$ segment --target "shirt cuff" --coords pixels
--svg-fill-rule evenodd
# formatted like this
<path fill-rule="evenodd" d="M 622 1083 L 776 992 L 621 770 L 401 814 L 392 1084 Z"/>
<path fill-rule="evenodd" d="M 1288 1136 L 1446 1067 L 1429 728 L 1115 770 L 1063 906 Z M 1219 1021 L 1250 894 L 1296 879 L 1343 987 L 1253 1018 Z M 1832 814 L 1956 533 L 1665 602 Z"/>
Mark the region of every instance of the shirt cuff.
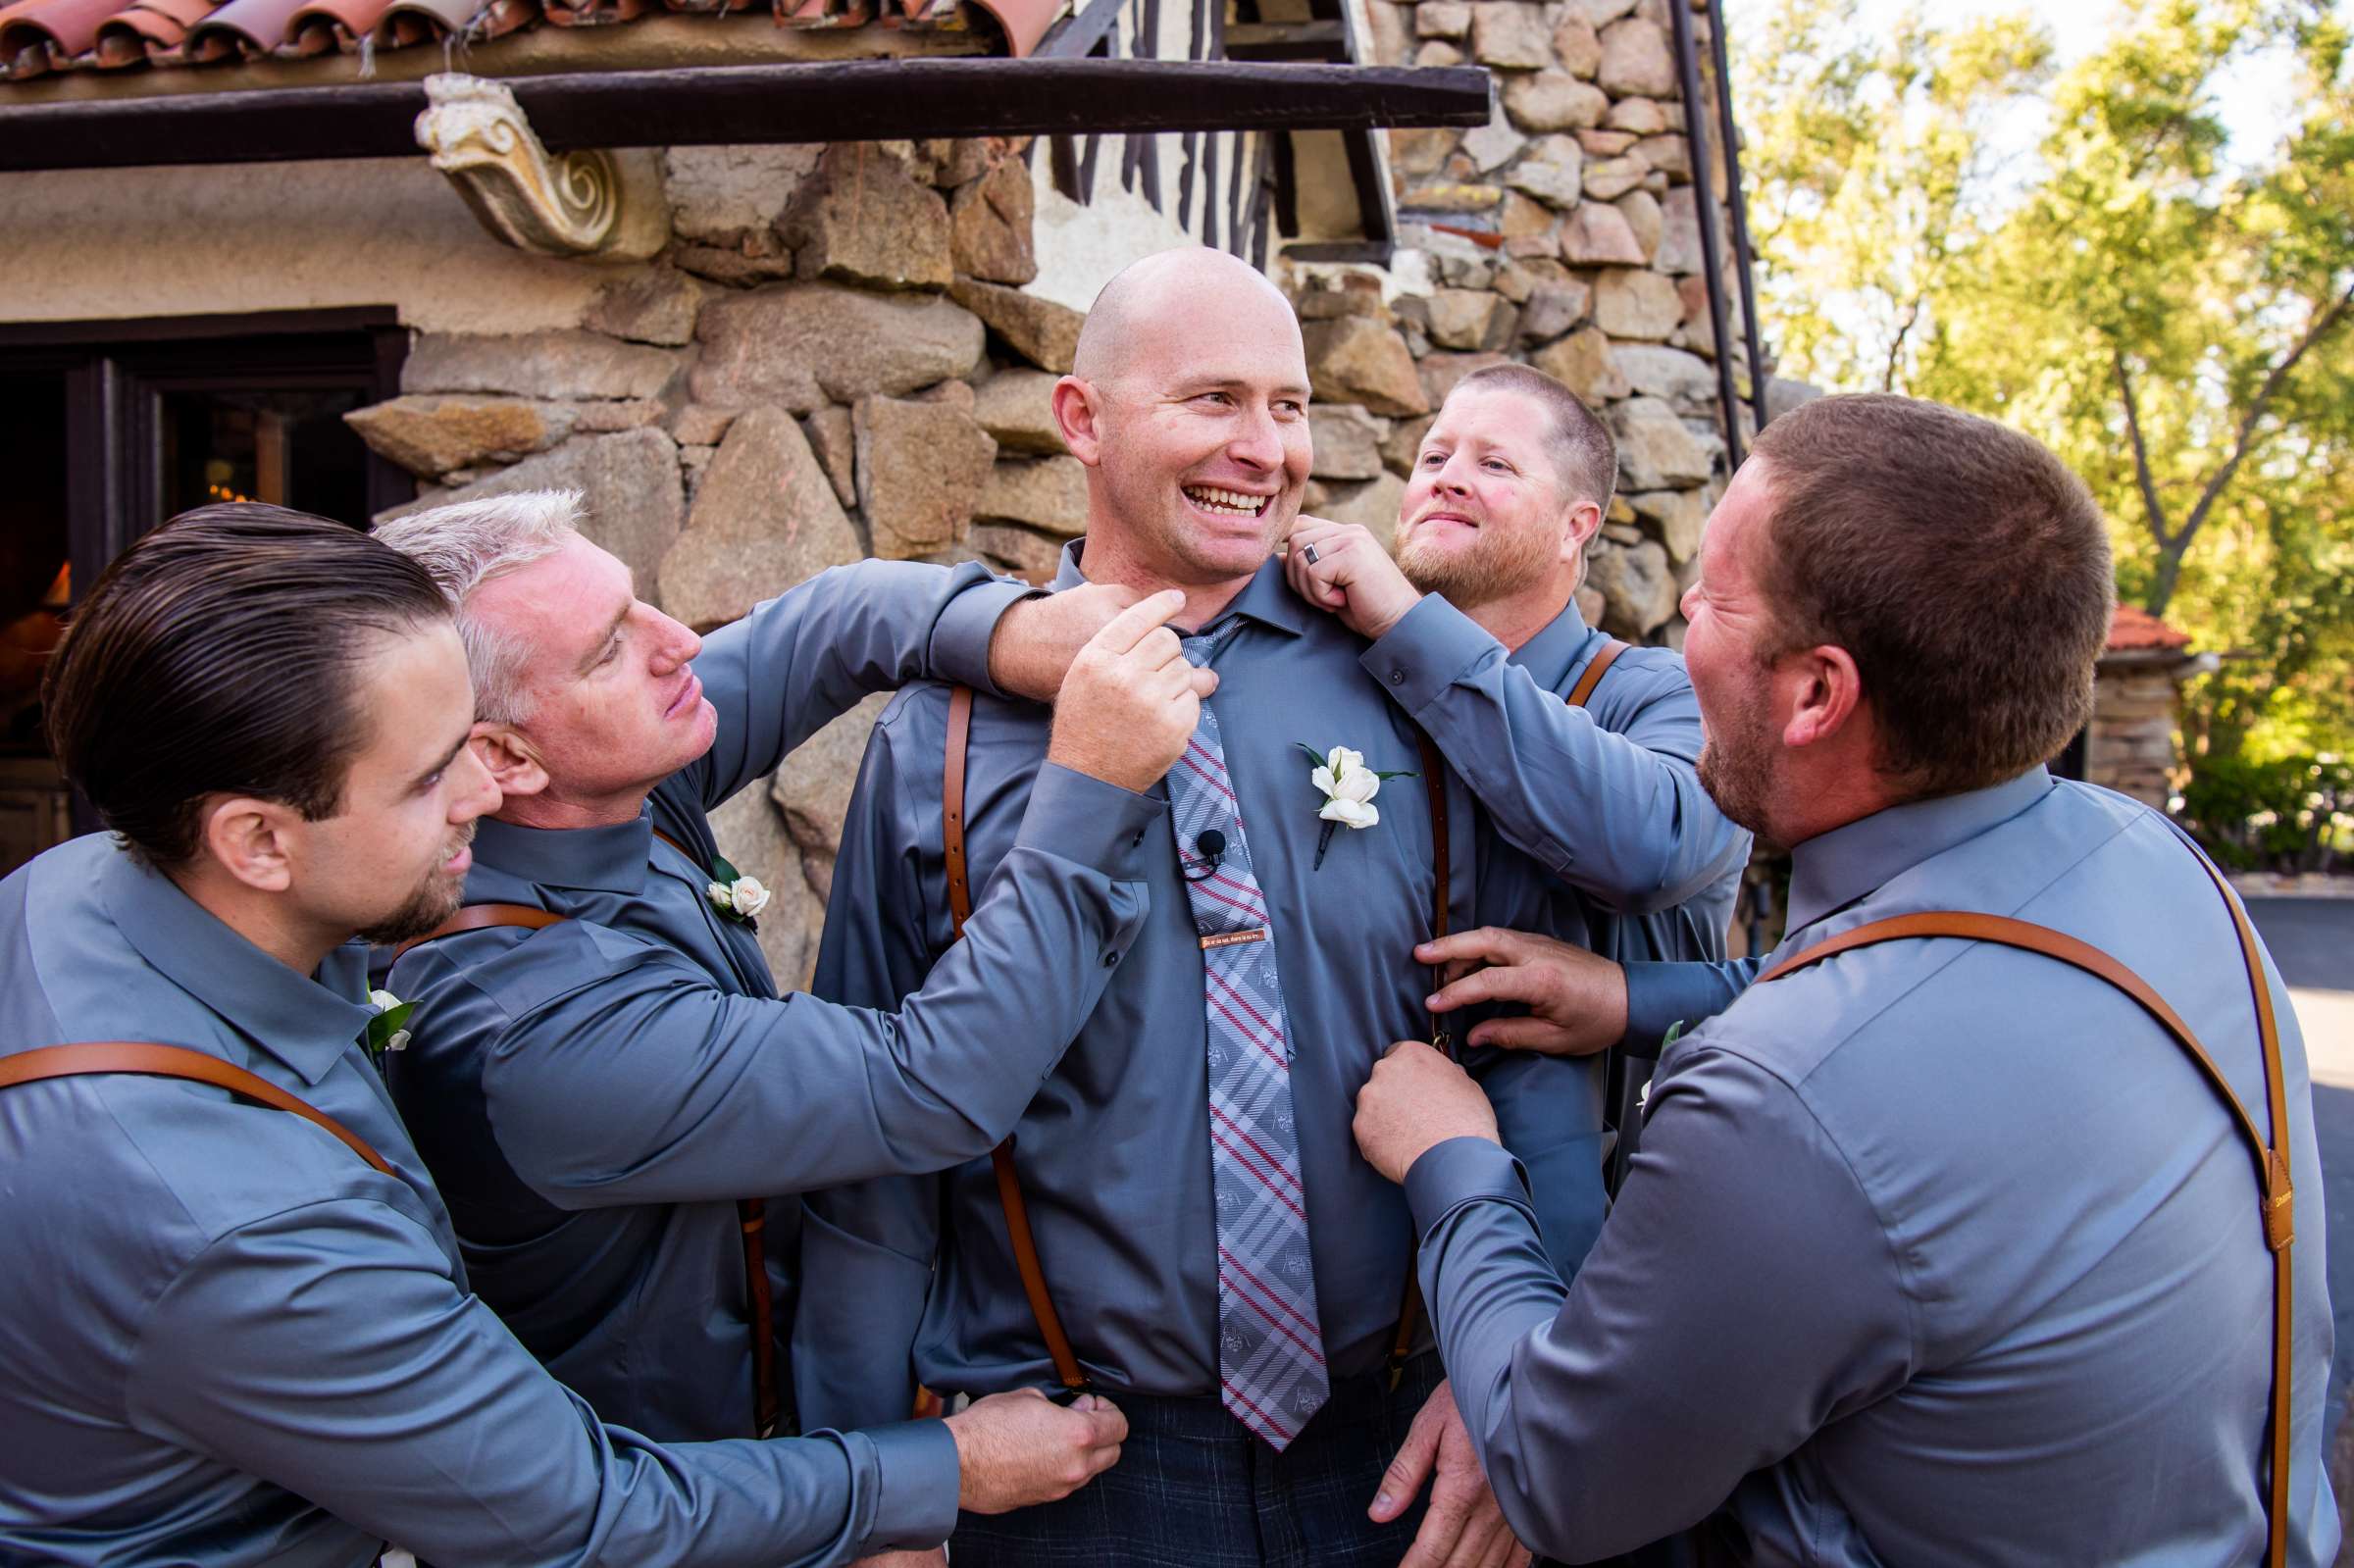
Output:
<path fill-rule="evenodd" d="M 1408 714 L 1417 713 L 1487 655 L 1502 648 L 1493 635 L 1438 594 L 1427 594 L 1360 656 L 1360 664 Z"/>
<path fill-rule="evenodd" d="M 1442 1141 L 1424 1152 L 1407 1171 L 1405 1189 L 1414 1221 L 1417 1241 L 1428 1238 L 1435 1227 L 1456 1209 L 1473 1201 L 1502 1200 L 1529 1212 L 1534 1226 L 1526 1174 L 1520 1162 L 1495 1141 L 1482 1138 L 1460 1137 Z"/>
<path fill-rule="evenodd" d="M 1032 787 L 1015 845 L 1043 851 L 1099 871 L 1116 882 L 1138 882 L 1146 879 L 1147 844 L 1152 833 L 1164 830 L 1168 804 L 1160 798 L 1140 794 L 1049 761 L 1041 766 Z"/>
<path fill-rule="evenodd" d="M 862 1430 L 858 1435 L 871 1442 L 875 1447 L 878 1502 L 871 1530 L 852 1556 L 862 1557 L 886 1550 L 926 1550 L 944 1543 L 957 1525 L 961 1468 L 954 1439 L 943 1421 L 924 1420 Z"/>
<path fill-rule="evenodd" d="M 1696 962 L 1629 961 L 1622 964 L 1627 1000 L 1627 1029 L 1617 1047 L 1630 1057 L 1655 1060 L 1660 1054 L 1668 1029 L 1681 1022 L 1687 1032 L 1721 1008 L 1723 982 L 1711 966 Z"/>
<path fill-rule="evenodd" d="M 928 667 L 939 681 L 968 685 L 993 696 L 1004 695 L 989 678 L 989 646 L 999 620 L 1014 603 L 1043 595 L 1043 590 L 996 578 L 978 563 L 965 563 L 952 570 L 950 597 L 936 620 L 928 651 Z"/>

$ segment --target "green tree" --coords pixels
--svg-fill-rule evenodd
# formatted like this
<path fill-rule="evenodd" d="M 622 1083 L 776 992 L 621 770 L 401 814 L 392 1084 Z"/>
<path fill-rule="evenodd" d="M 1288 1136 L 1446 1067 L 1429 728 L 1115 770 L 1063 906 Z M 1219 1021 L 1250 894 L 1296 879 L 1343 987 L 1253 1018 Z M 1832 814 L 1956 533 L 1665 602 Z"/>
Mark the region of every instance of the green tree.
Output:
<path fill-rule="evenodd" d="M 1783 347 L 1785 371 L 1836 387 L 1886 386 L 1987 413 L 2043 439 L 2084 476 L 2114 522 L 2122 593 L 2228 656 L 2191 694 L 2194 749 L 2342 750 L 2354 739 L 2354 104 L 2343 17 L 2320 0 L 2134 0 L 2105 45 L 2055 77 L 2046 39 L 2021 18 L 1941 29 L 1912 19 L 1879 45 L 1867 41 L 1842 0 L 1782 0 L 1752 37 L 1744 82 L 1769 330 Z M 2220 86 L 2252 57 L 2264 57 L 2295 83 L 2300 112 L 2277 148 L 2231 147 L 2217 106 Z M 2032 155 L 2004 163 L 1987 148 L 2038 112 L 2049 120 Z"/>

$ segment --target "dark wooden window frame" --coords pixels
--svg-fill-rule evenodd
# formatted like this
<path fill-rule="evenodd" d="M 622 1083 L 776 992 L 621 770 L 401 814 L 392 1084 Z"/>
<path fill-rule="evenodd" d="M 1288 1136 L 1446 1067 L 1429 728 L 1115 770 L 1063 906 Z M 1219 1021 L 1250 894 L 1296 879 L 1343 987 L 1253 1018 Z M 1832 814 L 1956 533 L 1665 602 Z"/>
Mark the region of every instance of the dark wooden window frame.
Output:
<path fill-rule="evenodd" d="M 389 306 L 230 315 L 0 324 L 0 364 L 12 369 L 64 372 L 66 389 L 69 530 L 76 595 L 84 591 L 108 563 L 153 522 L 163 486 L 155 420 L 161 394 L 195 388 L 364 385 L 372 402 L 395 395 L 409 336 Z M 414 497 L 414 481 L 405 472 L 371 452 L 364 481 L 370 515 Z"/>
<path fill-rule="evenodd" d="M 161 394 L 186 389 L 361 384 L 374 402 L 396 395 L 409 336 L 390 306 L 247 314 L 40 323 L 0 323 L 0 369 L 62 372 L 65 379 L 68 528 L 75 597 L 78 600 L 110 561 L 154 523 L 164 488 L 156 420 Z M 414 480 L 371 451 L 364 479 L 369 515 L 414 498 Z M 78 789 L 73 799 L 74 831 L 87 834 L 100 826 Z M 343 520 L 365 527 L 368 517 Z"/>

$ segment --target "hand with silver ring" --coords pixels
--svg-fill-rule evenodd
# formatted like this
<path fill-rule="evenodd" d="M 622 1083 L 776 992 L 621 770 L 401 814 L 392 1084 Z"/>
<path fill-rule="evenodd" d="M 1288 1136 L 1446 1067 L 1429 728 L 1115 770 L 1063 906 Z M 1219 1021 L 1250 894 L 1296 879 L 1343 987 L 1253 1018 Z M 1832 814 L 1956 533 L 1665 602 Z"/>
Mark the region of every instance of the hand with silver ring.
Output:
<path fill-rule="evenodd" d="M 1290 587 L 1310 604 L 1334 614 L 1361 637 L 1378 640 L 1422 597 L 1397 565 L 1385 543 L 1362 525 L 1338 523 L 1303 514 L 1289 535 L 1285 575 Z"/>

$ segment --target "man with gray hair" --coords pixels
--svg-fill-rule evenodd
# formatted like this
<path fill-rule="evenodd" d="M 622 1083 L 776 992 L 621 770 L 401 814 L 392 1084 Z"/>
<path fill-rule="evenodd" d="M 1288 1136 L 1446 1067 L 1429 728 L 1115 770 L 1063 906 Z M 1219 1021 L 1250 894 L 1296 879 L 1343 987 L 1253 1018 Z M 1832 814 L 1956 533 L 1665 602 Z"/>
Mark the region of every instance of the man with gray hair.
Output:
<path fill-rule="evenodd" d="M 1203 689 L 1160 625 L 1178 601 L 1112 591 L 1069 608 L 965 569 L 871 561 L 822 574 L 705 639 L 637 597 L 626 566 L 579 532 L 574 495 L 538 491 L 439 508 L 384 525 L 378 536 L 424 565 L 453 602 L 480 694 L 472 741 L 506 799 L 479 833 L 464 910 L 398 955 L 387 980 L 416 1010 L 386 1079 L 453 1213 L 475 1288 L 549 1369 L 623 1423 L 679 1441 L 747 1435 L 776 1425 L 774 1344 L 791 1303 L 772 1301 L 769 1263 L 794 1257 L 792 1232 L 770 1233 L 758 1193 L 954 1163 L 1001 1138 L 1129 945 L 1149 902 L 1133 858 L 1161 807 L 1141 793 L 1182 749 Z M 1038 699 L 1059 692 L 1050 784 L 1024 829 L 1022 850 L 981 898 L 972 936 L 923 992 L 890 1013 L 780 995 L 753 935 L 764 891 L 720 858 L 706 815 L 865 693 L 936 674 Z M 916 1498 L 935 1541 L 956 1516 L 957 1452 L 933 1437 L 886 1481 Z M 1118 1414 L 1092 1400 L 1043 1440 L 1077 1458 L 1114 1436 Z"/>

